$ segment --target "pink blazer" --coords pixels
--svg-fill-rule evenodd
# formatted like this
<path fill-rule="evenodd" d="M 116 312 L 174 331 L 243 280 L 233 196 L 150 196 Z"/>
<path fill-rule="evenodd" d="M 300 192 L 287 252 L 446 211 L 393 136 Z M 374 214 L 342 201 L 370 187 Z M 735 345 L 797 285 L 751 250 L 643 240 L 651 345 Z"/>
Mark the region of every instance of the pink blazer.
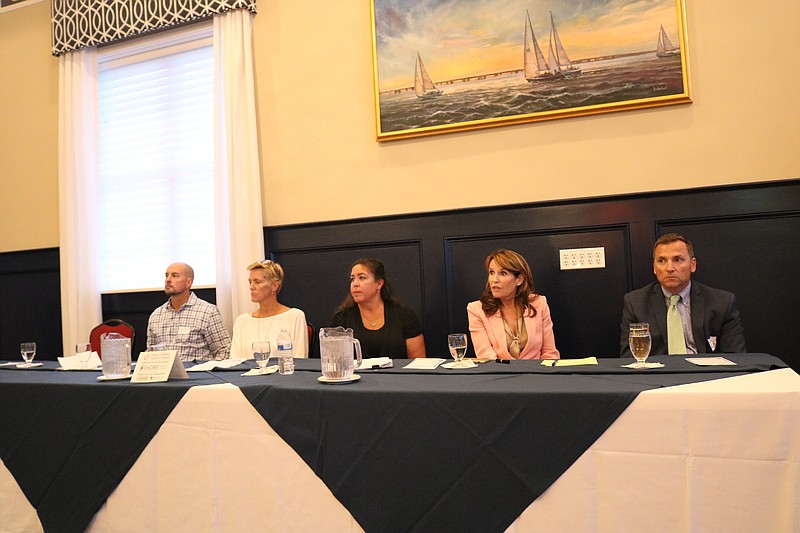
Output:
<path fill-rule="evenodd" d="M 474 349 L 478 358 L 505 359 L 513 359 L 508 351 L 502 317 L 500 311 L 491 316 L 486 316 L 479 301 L 472 301 L 467 306 L 469 328 Z M 535 299 L 530 300 L 537 312 L 535 317 L 523 316 L 528 336 L 528 340 L 518 359 L 559 359 L 560 355 L 555 345 L 552 322 L 548 305 L 544 296 L 540 295 Z"/>

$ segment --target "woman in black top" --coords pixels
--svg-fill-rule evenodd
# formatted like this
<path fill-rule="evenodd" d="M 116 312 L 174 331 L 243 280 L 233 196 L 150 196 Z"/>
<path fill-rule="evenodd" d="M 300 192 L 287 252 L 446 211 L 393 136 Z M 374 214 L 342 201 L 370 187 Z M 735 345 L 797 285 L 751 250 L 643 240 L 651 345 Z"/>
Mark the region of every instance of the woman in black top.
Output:
<path fill-rule="evenodd" d="M 426 356 L 422 327 L 413 311 L 399 303 L 395 298 L 386 278 L 383 264 L 378 259 L 367 258 L 358 260 L 352 265 L 350 277 L 350 293 L 331 319 L 331 327 L 341 326 L 352 329 L 356 338 L 360 341 L 364 357 L 416 358 Z"/>

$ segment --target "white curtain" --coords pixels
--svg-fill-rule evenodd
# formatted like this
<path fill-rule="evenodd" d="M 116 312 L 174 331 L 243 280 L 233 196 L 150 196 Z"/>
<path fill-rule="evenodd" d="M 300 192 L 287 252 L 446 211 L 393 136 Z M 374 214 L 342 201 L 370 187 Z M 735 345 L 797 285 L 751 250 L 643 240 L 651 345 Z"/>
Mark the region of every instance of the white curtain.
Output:
<path fill-rule="evenodd" d="M 229 332 L 236 316 L 253 308 L 249 295 L 246 266 L 255 260 L 264 258 L 264 246 L 252 52 L 252 13 L 244 8 L 214 16 L 215 84 L 215 162 L 217 277 L 217 303 Z M 59 180 L 61 297 L 63 354 L 71 355 L 77 342 L 87 342 L 90 330 L 102 321 L 101 296 L 99 286 L 99 254 L 98 209 L 99 201 L 97 71 L 96 48 L 86 47 L 60 56 L 59 115 Z"/>
<path fill-rule="evenodd" d="M 59 58 L 59 138 L 58 142 L 59 192 L 60 269 L 63 355 L 72 355 L 77 342 L 88 342 L 91 329 L 102 321 L 101 301 L 98 270 L 99 259 L 98 202 L 99 197 L 98 144 L 97 71 L 96 50 L 93 46 L 63 54 Z"/>
<path fill-rule="evenodd" d="M 252 49 L 252 12 L 242 9 L 214 16 L 215 92 L 215 155 L 217 280 L 217 305 L 230 331 L 235 317 L 254 308 L 250 301 L 246 267 L 254 261 L 264 258 L 264 246 L 254 80 Z"/>

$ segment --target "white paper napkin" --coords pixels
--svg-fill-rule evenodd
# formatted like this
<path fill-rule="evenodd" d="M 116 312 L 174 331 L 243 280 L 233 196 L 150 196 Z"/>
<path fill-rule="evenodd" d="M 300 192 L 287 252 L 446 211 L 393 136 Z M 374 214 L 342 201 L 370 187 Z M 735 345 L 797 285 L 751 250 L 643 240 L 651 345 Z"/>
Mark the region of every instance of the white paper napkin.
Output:
<path fill-rule="evenodd" d="M 215 360 L 207 361 L 193 366 L 190 368 L 186 368 L 187 372 L 196 371 L 208 371 L 212 370 L 216 368 L 230 368 L 238 365 L 242 363 L 245 359 L 227 359 L 225 360 Z"/>
<path fill-rule="evenodd" d="M 62 357 L 57 358 L 62 370 L 97 370 L 102 363 L 96 351 L 91 353 L 85 365 L 80 361 L 78 355 Z"/>
<path fill-rule="evenodd" d="M 658 368 L 665 367 L 663 363 L 654 362 L 646 363 L 648 362 L 642 363 L 635 362 L 627 365 L 621 365 L 625 368 L 636 369 L 641 369 Z"/>
<path fill-rule="evenodd" d="M 243 376 L 251 376 L 268 375 L 274 373 L 278 371 L 278 365 L 267 366 L 265 369 L 259 368 L 252 369 L 247 372 L 240 374 Z"/>
<path fill-rule="evenodd" d="M 461 366 L 457 366 L 455 361 L 443 364 L 442 367 L 450 369 L 465 369 L 474 368 L 478 366 L 471 360 L 462 360 Z"/>

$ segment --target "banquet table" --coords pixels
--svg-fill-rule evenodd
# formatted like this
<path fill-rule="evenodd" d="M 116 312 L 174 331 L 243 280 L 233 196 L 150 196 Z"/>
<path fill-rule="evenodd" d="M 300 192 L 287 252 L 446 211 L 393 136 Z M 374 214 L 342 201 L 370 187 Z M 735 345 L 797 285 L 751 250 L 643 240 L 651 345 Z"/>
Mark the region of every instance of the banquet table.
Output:
<path fill-rule="evenodd" d="M 662 359 L 666 367 L 644 372 L 621 368 L 622 360 L 599 360 L 600 365 L 547 368 L 538 362 L 488 363 L 469 370 L 408 371 L 399 360 L 392 369 L 359 370 L 362 379 L 342 386 L 318 383 L 319 361 L 299 361 L 295 375 L 241 376 L 242 370 L 191 373 L 191 380 L 163 384 L 97 383 L 92 372 L 0 371 L 0 428 L 0 531 L 78 531 L 71 514 L 86 515 L 89 531 L 362 531 L 604 531 L 799 530 L 800 517 L 800 376 L 773 357 L 758 354 L 729 356 L 738 366 L 699 368 L 673 357 Z M 78 423 L 77 409 L 91 421 L 92 438 L 76 437 L 70 449 L 81 451 L 58 463 L 52 456 L 68 446 L 48 440 L 48 428 L 62 430 Z M 80 485 L 70 493 L 60 469 L 95 476 L 101 485 L 118 476 L 115 487 L 101 497 Z M 22 483 L 24 466 L 43 459 L 57 471 L 49 484 L 37 479 L 39 467 Z M 132 451 L 116 453 L 117 438 L 135 442 Z M 35 414 L 18 405 L 7 411 L 20 396 L 36 408 Z M 31 435 L 28 439 L 7 437 L 7 428 Z M 43 514 L 41 502 L 54 506 L 54 515 Z M 97 462 L 123 467 L 98 471 Z"/>

